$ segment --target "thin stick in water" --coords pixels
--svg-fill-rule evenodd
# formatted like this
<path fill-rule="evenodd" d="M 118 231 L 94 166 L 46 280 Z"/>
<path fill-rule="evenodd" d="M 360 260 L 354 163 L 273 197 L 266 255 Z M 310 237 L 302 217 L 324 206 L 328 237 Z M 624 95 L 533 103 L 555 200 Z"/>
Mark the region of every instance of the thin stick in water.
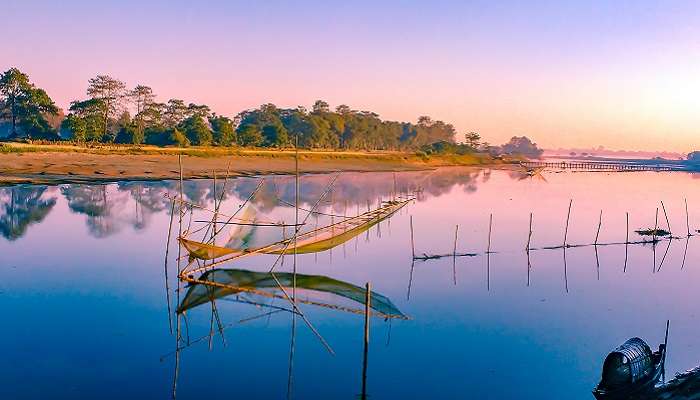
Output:
<path fill-rule="evenodd" d="M 671 231 L 670 224 L 667 212 L 663 201 L 661 201 L 661 203 L 665 218 L 667 223 L 667 227 L 670 235 L 672 236 Z"/>
<path fill-rule="evenodd" d="M 626 270 L 628 259 L 629 236 L 629 212 L 626 212 L 626 230 L 625 251 L 625 258 L 623 270 L 623 274 Z"/>
<path fill-rule="evenodd" d="M 175 207 L 175 202 L 173 199 L 171 202 L 171 208 L 169 226 L 167 239 L 166 243 L 166 247 L 164 263 L 165 282 L 166 292 L 166 296 L 168 316 L 169 329 L 171 336 L 173 333 L 173 328 L 171 311 L 170 296 L 169 286 L 168 271 L 169 247 L 171 240 L 172 227 L 174 215 Z"/>
<path fill-rule="evenodd" d="M 459 225 L 456 225 L 455 230 L 454 242 L 453 251 L 453 281 L 454 285 L 457 285 L 456 272 L 456 261 L 457 251 L 458 231 Z"/>
<path fill-rule="evenodd" d="M 492 230 L 493 214 L 490 214 L 489 221 L 488 239 L 487 248 L 487 253 L 490 253 L 491 251 L 491 238 Z"/>
<path fill-rule="evenodd" d="M 368 352 L 370 329 L 370 318 L 371 296 L 371 283 L 367 281 L 366 285 L 365 308 L 364 333 L 364 350 L 362 376 L 362 384 L 361 399 L 367 399 L 367 392 L 366 388 L 367 376 L 368 356 Z"/>
<path fill-rule="evenodd" d="M 687 236 L 690 237 L 691 235 L 690 227 L 689 222 L 689 218 L 688 207 L 687 198 L 684 198 L 686 215 L 687 232 Z"/>
<path fill-rule="evenodd" d="M 411 248 L 412 250 L 412 258 L 415 259 L 415 253 L 414 236 L 413 221 L 412 214 L 409 219 L 410 229 Z"/>
<path fill-rule="evenodd" d="M 526 247 L 526 251 L 529 251 L 530 247 L 531 239 L 533 231 L 532 232 L 533 214 L 531 211 L 529 221 L 529 232 Z"/>
<path fill-rule="evenodd" d="M 597 246 L 600 232 L 602 224 L 602 211 L 601 209 L 599 216 L 599 222 L 598 226 L 594 243 L 594 246 Z"/>
<path fill-rule="evenodd" d="M 567 245 L 567 241 L 568 231 L 570 216 L 572 205 L 572 199 L 570 199 L 570 204 L 569 204 L 567 216 L 565 229 L 564 236 L 564 240 L 563 247 L 566 247 Z"/>

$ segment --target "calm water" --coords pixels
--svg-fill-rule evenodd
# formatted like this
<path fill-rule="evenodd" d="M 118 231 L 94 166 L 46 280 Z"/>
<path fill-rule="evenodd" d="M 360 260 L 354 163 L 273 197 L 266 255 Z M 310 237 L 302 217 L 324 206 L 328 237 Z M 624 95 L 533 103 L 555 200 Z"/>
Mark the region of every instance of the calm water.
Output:
<path fill-rule="evenodd" d="M 688 199 L 691 229 L 700 229 L 700 175 L 681 173 L 624 173 L 544 172 L 546 180 L 527 177 L 515 172 L 468 169 L 447 169 L 431 172 L 342 174 L 321 210 L 353 215 L 398 192 L 420 189 L 418 200 L 381 225 L 329 252 L 298 256 L 299 272 L 325 275 L 361 286 L 370 280 L 374 290 L 390 298 L 411 320 L 387 322 L 372 318 L 367 390 L 373 399 L 414 398 L 477 398 L 590 399 L 606 353 L 631 336 L 641 336 L 655 348 L 662 341 L 665 319 L 672 320 L 667 367 L 669 375 L 700 364 L 697 305 L 700 299 L 700 237 L 685 240 L 686 220 L 684 197 Z M 20 186 L 0 188 L 0 306 L 3 323 L 0 332 L 0 399 L 74 398 L 170 398 L 175 368 L 175 339 L 169 330 L 163 265 L 170 206 L 164 194 L 177 191 L 176 182 L 127 182 L 103 185 Z M 283 398 L 287 395 L 291 330 L 291 314 L 279 313 L 238 324 L 267 310 L 222 299 L 216 303 L 226 330 L 226 346 L 215 336 L 211 351 L 205 339 L 182 351 L 177 391 L 178 398 Z M 291 385 L 293 398 L 357 398 L 361 384 L 363 316 L 309 306 L 302 309 L 337 353 L 332 357 L 303 323 L 298 319 Z M 673 233 L 685 238 L 653 245 L 629 245 L 625 270 L 625 246 L 578 247 L 562 250 L 531 251 L 529 268 L 525 248 L 530 211 L 534 216 L 533 248 L 562 244 L 569 199 L 573 199 L 568 243 L 592 243 L 602 208 L 601 243 L 625 241 L 625 212 L 629 212 L 631 230 L 654 226 L 655 211 L 663 199 Z M 293 178 L 269 177 L 253 202 L 261 215 L 292 222 L 294 210 L 276 200 L 293 201 Z M 459 225 L 458 251 L 482 253 L 478 256 L 411 263 L 409 216 L 413 216 L 417 253 L 452 253 L 455 225 Z M 238 178 L 227 183 L 223 210 L 235 210 L 259 183 L 259 178 Z M 187 331 L 192 341 L 210 332 L 210 306 L 202 306 L 188 312 Z M 302 202 L 310 208 L 332 177 L 318 175 L 302 177 Z M 212 207 L 212 181 L 186 181 L 185 193 L 190 201 Z M 229 266 L 266 272 L 275 256 L 259 256 Z M 492 254 L 486 258 L 489 214 L 493 214 Z M 170 289 L 176 287 L 174 257 L 170 264 Z M 270 234 L 262 229 L 250 235 L 257 241 Z M 311 217 L 308 225 L 328 223 Z M 291 258 L 279 270 L 291 270 Z M 658 225 L 667 227 L 661 210 Z"/>

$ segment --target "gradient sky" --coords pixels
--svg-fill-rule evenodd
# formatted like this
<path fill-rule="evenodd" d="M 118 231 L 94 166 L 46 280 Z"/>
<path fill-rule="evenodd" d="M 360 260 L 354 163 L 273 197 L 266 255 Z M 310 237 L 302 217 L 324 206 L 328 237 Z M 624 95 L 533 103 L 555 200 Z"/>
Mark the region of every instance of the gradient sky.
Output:
<path fill-rule="evenodd" d="M 132 86 L 138 83 L 152 86 L 161 101 L 174 96 L 192 102 L 209 104 L 215 112 L 228 115 L 269 102 L 285 107 L 312 104 L 315 99 L 324 99 L 334 106 L 344 103 L 356 109 L 377 111 L 384 119 L 415 121 L 420 114 L 451 122 L 462 132 L 477 131 L 489 142 L 499 144 L 515 134 L 529 136 L 545 148 L 603 146 L 615 149 L 689 151 L 700 146 L 700 1 L 351 1 L 113 1 L 68 1 L 4 0 L 1 32 L 5 45 L 0 55 L 0 68 L 19 67 L 66 109 L 71 100 L 84 97 L 88 79 L 99 73 L 116 76 Z"/>

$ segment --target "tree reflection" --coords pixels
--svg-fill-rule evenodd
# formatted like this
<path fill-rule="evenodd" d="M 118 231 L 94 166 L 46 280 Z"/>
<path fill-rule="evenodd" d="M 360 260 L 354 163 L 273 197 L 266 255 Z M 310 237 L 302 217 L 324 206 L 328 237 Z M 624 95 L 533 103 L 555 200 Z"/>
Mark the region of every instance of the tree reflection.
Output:
<path fill-rule="evenodd" d="M 5 238 L 11 241 L 21 238 L 26 232 L 29 225 L 42 222 L 55 205 L 57 201 L 55 197 L 46 198 L 42 195 L 47 191 L 47 187 L 43 186 L 17 186 L 0 190 L 0 199 L 2 199 L 2 206 L 0 209 L 0 234 Z"/>
<path fill-rule="evenodd" d="M 113 219 L 112 213 L 115 203 L 108 200 L 106 185 L 97 185 L 78 184 L 74 185 L 68 185 L 61 188 L 62 193 L 68 202 L 69 209 L 75 213 L 87 215 L 87 225 L 91 235 L 100 238 L 106 237 L 117 232 L 120 229 Z"/>

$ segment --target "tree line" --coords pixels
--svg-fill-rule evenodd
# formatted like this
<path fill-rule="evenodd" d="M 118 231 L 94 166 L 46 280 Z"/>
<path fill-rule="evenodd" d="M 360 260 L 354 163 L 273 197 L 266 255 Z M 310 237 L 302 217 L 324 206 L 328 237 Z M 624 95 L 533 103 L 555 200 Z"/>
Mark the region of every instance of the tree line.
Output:
<path fill-rule="evenodd" d="M 459 138 L 462 143 L 456 143 L 457 133 L 453 125 L 425 116 L 419 117 L 416 123 L 382 120 L 375 112 L 355 110 L 344 104 L 332 109 L 326 101 L 318 100 L 310 107 L 280 108 L 272 104 L 265 104 L 232 117 L 215 114 L 207 105 L 186 102 L 180 99 L 171 99 L 159 103 L 152 88 L 140 84 L 130 89 L 123 81 L 107 75 L 99 75 L 88 80 L 86 98 L 72 101 L 65 116 L 44 90 L 35 86 L 26 74 L 14 67 L 0 74 L 0 122 L 4 121 L 10 138 L 26 137 L 31 139 L 66 140 L 81 143 L 95 143 L 146 144 L 162 146 L 236 146 L 282 148 L 296 145 L 306 148 L 362 150 L 422 150 L 428 153 L 461 153 L 493 149 L 474 132 L 470 132 Z"/>

